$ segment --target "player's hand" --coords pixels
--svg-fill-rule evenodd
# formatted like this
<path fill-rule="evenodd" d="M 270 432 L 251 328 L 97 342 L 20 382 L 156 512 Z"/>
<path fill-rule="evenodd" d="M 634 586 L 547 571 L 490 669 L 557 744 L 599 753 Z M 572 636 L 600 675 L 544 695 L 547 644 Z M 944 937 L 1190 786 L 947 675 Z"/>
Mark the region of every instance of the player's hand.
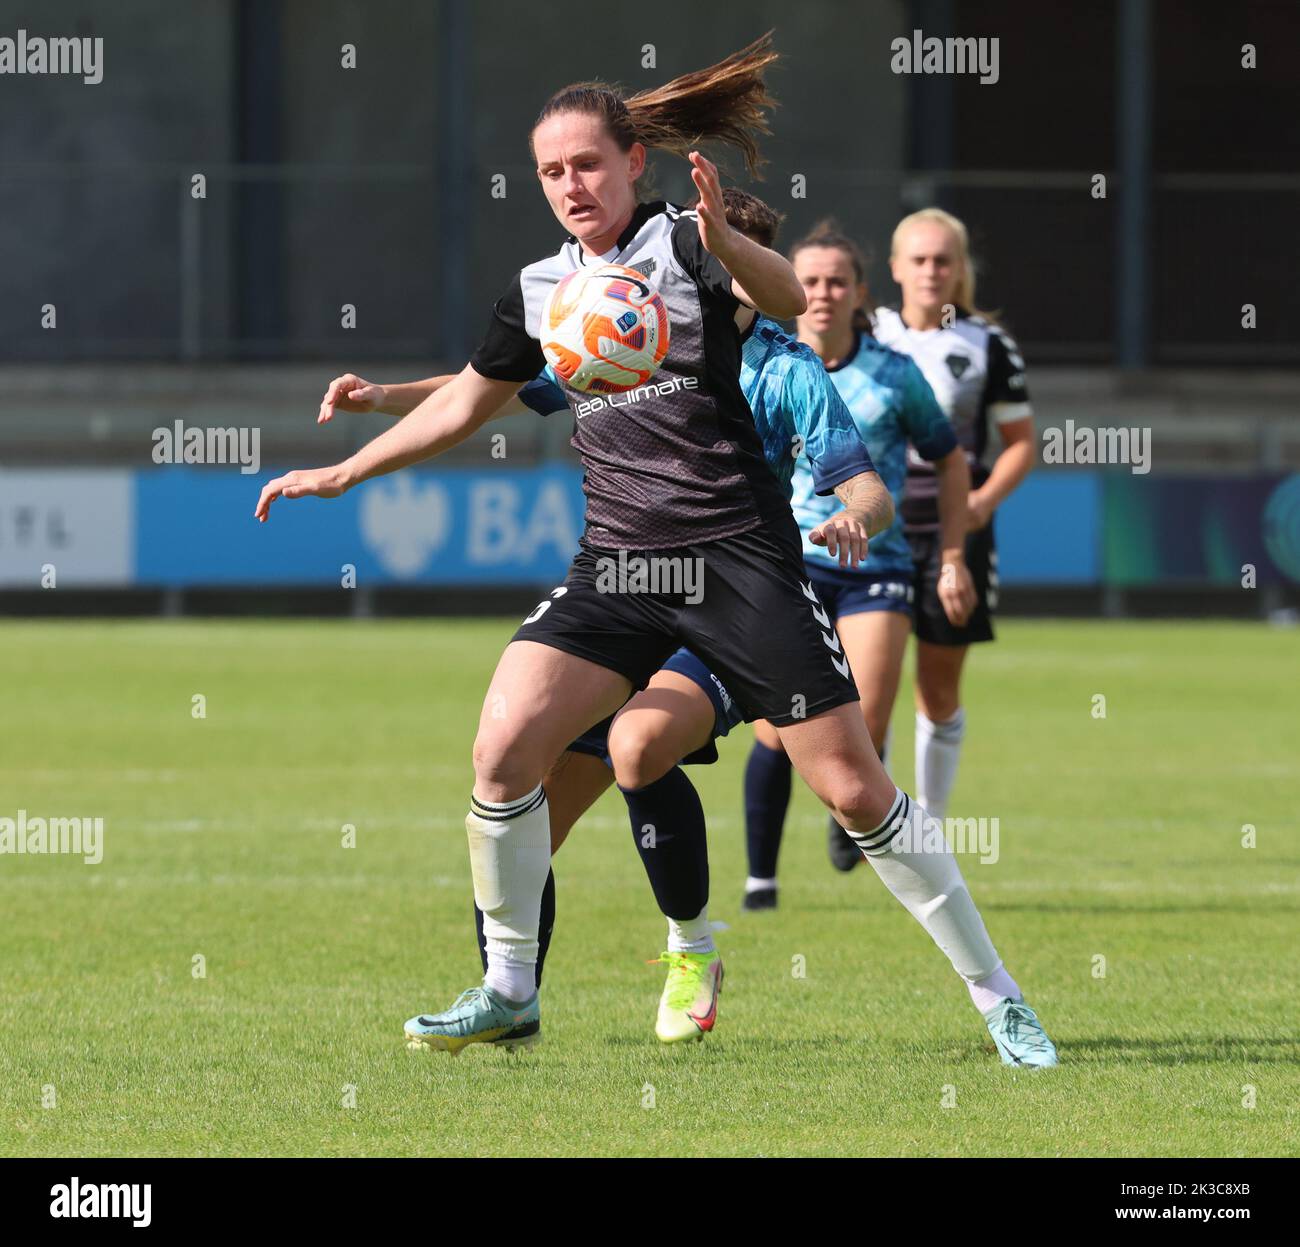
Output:
<path fill-rule="evenodd" d="M 322 399 L 318 415 L 318 425 L 331 421 L 336 408 L 347 412 L 364 413 L 376 411 L 384 400 L 384 387 L 367 381 L 355 374 L 348 373 L 340 376 L 331 381 Z"/>
<path fill-rule="evenodd" d="M 977 531 L 984 528 L 991 520 L 994 508 L 978 490 L 973 490 L 968 494 L 967 505 L 967 531 Z"/>
<path fill-rule="evenodd" d="M 832 557 L 838 557 L 840 568 L 855 566 L 866 558 L 868 553 L 868 532 L 859 519 L 845 510 L 832 516 L 811 530 L 808 537 L 811 543 L 818 546 L 825 546 Z"/>
<path fill-rule="evenodd" d="M 261 522 L 268 520 L 271 503 L 281 496 L 287 499 L 312 496 L 324 498 L 334 498 L 344 493 L 348 487 L 346 472 L 341 464 L 330 467 L 310 470 L 296 470 L 271 481 L 263 488 L 254 515 Z"/>
<path fill-rule="evenodd" d="M 692 167 L 691 177 L 700 198 L 696 210 L 700 240 L 705 249 L 725 263 L 725 255 L 729 253 L 735 232 L 727 221 L 718 168 L 699 152 L 691 152 L 688 158 Z"/>
<path fill-rule="evenodd" d="M 945 557 L 941 569 L 938 584 L 938 595 L 946 616 L 955 627 L 962 627 L 969 618 L 977 603 L 977 596 L 972 578 L 963 558 L 952 559 Z"/>

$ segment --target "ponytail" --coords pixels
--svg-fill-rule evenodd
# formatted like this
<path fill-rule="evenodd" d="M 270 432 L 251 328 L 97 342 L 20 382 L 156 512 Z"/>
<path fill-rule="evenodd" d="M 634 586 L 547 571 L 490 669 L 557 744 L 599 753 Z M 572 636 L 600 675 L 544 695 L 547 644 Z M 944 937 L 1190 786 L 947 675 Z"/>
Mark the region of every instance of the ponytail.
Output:
<path fill-rule="evenodd" d="M 711 67 L 685 74 L 661 86 L 625 98 L 605 82 L 578 83 L 565 87 L 547 100 L 532 129 L 554 115 L 573 112 L 600 116 L 621 151 L 626 152 L 635 143 L 684 157 L 704 140 L 717 139 L 740 150 L 749 173 L 758 178 L 763 160 L 758 149 L 758 136 L 771 133 L 766 113 L 777 104 L 767 89 L 762 72 L 779 58 L 769 33 Z"/>

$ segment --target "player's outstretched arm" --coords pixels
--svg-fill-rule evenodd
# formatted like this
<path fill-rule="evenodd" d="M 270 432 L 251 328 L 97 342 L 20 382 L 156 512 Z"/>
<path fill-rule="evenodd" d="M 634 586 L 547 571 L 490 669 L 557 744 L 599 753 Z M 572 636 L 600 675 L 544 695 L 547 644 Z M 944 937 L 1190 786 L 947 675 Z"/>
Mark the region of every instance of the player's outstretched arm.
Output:
<path fill-rule="evenodd" d="M 807 308 L 806 295 L 789 260 L 753 241 L 728 224 L 717 167 L 696 151 L 688 156 L 692 167 L 692 179 L 699 193 L 699 202 L 696 208 L 701 244 L 717 258 L 733 279 L 733 293 L 743 302 L 780 321 L 801 315 Z"/>
<path fill-rule="evenodd" d="M 433 457 L 466 439 L 504 405 L 518 388 L 517 383 L 489 380 L 468 366 L 456 378 L 423 401 L 416 409 L 341 464 L 319 469 L 294 471 L 270 482 L 263 488 L 254 515 L 262 522 L 268 518 L 270 505 L 277 497 L 337 497 L 360 482 Z"/>
<path fill-rule="evenodd" d="M 331 421 L 336 409 L 356 413 L 377 413 L 400 418 L 409 414 L 424 400 L 454 380 L 460 374 L 445 374 L 412 382 L 389 384 L 371 383 L 350 372 L 334 379 L 327 388 L 318 412 L 318 425 Z M 530 409 L 521 400 L 511 399 L 490 418 L 521 414 Z"/>
<path fill-rule="evenodd" d="M 355 413 L 378 413 L 398 417 L 405 416 L 432 393 L 452 379 L 455 373 L 414 382 L 389 385 L 369 382 L 353 373 L 347 373 L 333 379 L 328 385 L 320 405 L 318 424 L 330 422 L 336 410 Z"/>

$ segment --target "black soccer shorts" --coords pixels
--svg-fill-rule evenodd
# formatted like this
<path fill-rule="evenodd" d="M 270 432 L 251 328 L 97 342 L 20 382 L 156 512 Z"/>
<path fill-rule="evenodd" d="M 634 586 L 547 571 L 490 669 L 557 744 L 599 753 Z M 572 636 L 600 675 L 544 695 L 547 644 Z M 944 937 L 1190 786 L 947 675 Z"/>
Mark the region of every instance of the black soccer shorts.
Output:
<path fill-rule="evenodd" d="M 748 721 L 761 717 L 784 726 L 858 699 L 847 657 L 804 569 L 797 528 L 791 519 L 722 539 L 667 550 L 615 551 L 582 547 L 563 584 L 528 615 L 512 638 L 543 643 L 620 673 L 640 690 L 678 647 L 686 646 L 717 673 Z"/>
<path fill-rule="evenodd" d="M 941 534 L 937 531 L 908 533 L 914 564 L 914 632 L 919 640 L 946 646 L 960 646 L 995 640 L 991 617 L 997 605 L 997 556 L 992 520 L 983 528 L 967 534 L 965 542 L 965 560 L 975 586 L 977 604 L 966 624 L 960 627 L 953 625 L 944 612 L 938 593 L 942 559 Z"/>

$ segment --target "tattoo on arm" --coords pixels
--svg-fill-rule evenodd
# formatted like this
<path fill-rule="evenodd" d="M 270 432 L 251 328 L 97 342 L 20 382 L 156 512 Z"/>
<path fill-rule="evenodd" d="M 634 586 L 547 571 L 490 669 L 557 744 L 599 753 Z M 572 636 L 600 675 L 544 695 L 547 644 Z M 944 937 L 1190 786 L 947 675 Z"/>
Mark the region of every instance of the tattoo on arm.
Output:
<path fill-rule="evenodd" d="M 872 474 L 862 473 L 836 486 L 834 491 L 845 509 L 856 517 L 866 530 L 869 537 L 877 536 L 892 524 L 894 517 L 894 509 L 891 497 L 878 478 Z"/>

